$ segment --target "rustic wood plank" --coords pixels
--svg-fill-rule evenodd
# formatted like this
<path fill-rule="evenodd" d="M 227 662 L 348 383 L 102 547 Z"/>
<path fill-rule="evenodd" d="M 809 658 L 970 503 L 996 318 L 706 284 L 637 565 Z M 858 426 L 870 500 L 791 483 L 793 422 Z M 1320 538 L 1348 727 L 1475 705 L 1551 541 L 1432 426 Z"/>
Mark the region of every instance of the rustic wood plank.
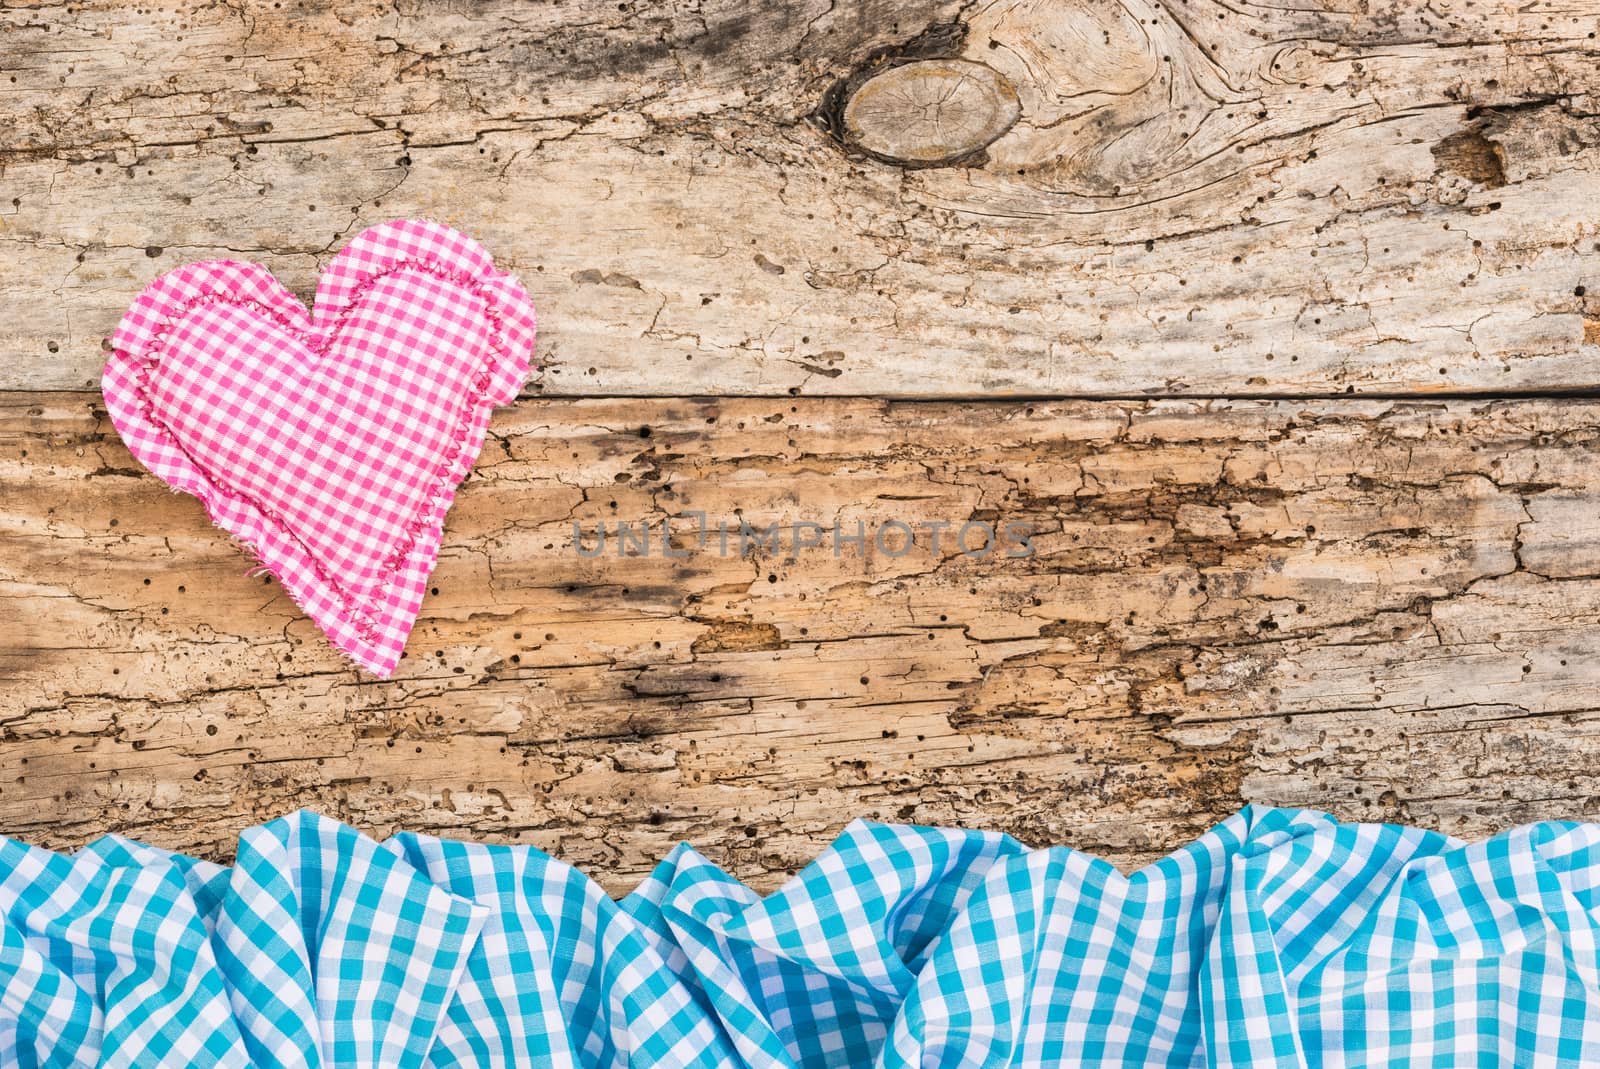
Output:
<path fill-rule="evenodd" d="M 307 804 L 381 833 L 399 828 L 540 844 L 624 890 L 677 839 L 689 839 L 756 885 L 769 888 L 854 816 L 1003 828 L 1033 843 L 1070 842 L 1131 865 L 1187 840 L 1246 801 L 1330 807 L 1344 817 L 1395 819 L 1474 836 L 1527 818 L 1599 816 L 1600 598 L 1595 511 L 1600 505 L 1600 401 L 903 403 L 852 399 L 527 401 L 503 413 L 450 518 L 436 586 L 394 681 L 377 683 L 346 667 L 273 584 L 261 580 L 189 497 L 171 494 L 132 462 L 91 398 L 69 394 L 0 394 L 0 803 L 0 830 L 62 847 L 114 828 L 172 847 L 223 856 L 240 826 Z M 692 511 L 751 522 L 1021 521 L 1033 526 L 1034 557 L 972 559 L 922 533 L 915 552 L 716 553 L 689 540 Z M 576 554 L 572 526 L 673 517 L 686 558 Z"/>
<path fill-rule="evenodd" d="M 199 257 L 264 259 L 301 293 L 352 229 L 383 218 L 424 214 L 476 233 L 527 280 L 543 310 L 545 374 L 530 389 L 550 394 L 1230 395 L 1521 391 L 1595 387 L 1600 291 L 1594 279 L 1599 12 L 1592 5 L 1502 0 L 1268 6 L 1193 0 L 1062 0 L 614 3 L 424 5 L 32 2 L 0 9 L 0 389 L 91 389 L 101 366 L 100 341 L 153 274 Z M 946 167 L 904 167 L 842 148 L 848 99 L 908 59 L 981 63 L 1016 94 L 1022 115 L 993 144 Z M 949 129 L 922 94 L 900 94 L 908 125 L 936 141 Z M 893 147 L 914 164 L 949 154 Z"/>

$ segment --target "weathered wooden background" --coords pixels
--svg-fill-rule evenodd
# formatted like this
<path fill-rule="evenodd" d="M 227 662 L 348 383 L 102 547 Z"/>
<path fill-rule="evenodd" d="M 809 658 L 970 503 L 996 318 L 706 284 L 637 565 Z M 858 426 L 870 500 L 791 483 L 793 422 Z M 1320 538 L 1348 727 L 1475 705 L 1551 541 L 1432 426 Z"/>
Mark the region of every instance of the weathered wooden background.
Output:
<path fill-rule="evenodd" d="M 1600 815 L 1599 527 L 1600 377 L 1600 2 L 1267 5 L 1204 0 L 724 3 L 126 4 L 92 1 L 0 5 L 0 833 L 71 847 L 109 829 L 223 858 L 241 825 L 310 805 L 382 834 L 400 828 L 540 844 L 622 890 L 684 837 L 762 889 L 773 886 L 854 816 L 992 827 L 1138 864 L 1251 800 L 1482 834 L 1525 819 Z M 104 336 L 148 279 L 187 260 L 224 256 L 264 261 L 302 295 L 344 238 L 374 221 L 420 214 L 474 233 L 523 278 L 540 306 L 542 370 L 494 432 L 451 517 L 436 586 L 395 681 L 380 684 L 348 668 L 187 499 L 138 469 L 108 426 L 96 390 Z M 571 524 L 672 519 L 694 511 L 753 522 L 1018 521 L 1035 528 L 1035 557 L 977 560 L 924 544 L 907 554 L 579 557 Z"/>

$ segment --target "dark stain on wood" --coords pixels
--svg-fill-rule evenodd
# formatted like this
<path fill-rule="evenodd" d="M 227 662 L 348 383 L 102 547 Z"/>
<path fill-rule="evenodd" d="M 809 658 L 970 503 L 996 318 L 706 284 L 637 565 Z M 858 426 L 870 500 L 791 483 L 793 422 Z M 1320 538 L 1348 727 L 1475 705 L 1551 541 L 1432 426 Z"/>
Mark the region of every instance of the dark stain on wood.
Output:
<path fill-rule="evenodd" d="M 1506 184 L 1505 166 L 1501 146 L 1487 137 L 1480 129 L 1472 128 L 1450 135 L 1434 145 L 1430 151 L 1440 167 L 1486 188 L 1499 188 Z"/>

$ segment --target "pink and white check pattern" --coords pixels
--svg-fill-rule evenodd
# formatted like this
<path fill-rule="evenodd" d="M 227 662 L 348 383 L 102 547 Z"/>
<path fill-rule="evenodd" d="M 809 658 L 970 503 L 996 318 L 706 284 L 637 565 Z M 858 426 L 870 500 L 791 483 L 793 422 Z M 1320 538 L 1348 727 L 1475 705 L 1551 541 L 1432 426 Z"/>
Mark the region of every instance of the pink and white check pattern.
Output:
<path fill-rule="evenodd" d="M 260 265 L 227 261 L 196 262 L 158 278 L 122 317 L 104 374 L 103 391 L 111 419 L 134 456 L 168 485 L 200 498 L 215 523 L 248 545 L 338 649 L 380 677 L 392 674 L 421 605 L 455 489 L 479 455 L 492 408 L 513 402 L 527 373 L 535 339 L 535 309 L 517 279 L 500 272 L 478 243 L 444 226 L 401 220 L 366 229 L 333 258 L 320 280 L 312 313 Z"/>

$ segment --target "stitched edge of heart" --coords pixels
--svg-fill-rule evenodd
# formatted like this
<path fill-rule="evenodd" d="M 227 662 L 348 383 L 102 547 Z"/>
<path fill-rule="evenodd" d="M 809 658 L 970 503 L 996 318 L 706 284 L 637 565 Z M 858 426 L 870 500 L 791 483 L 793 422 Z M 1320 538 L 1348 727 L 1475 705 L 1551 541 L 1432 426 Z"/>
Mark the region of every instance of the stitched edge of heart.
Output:
<path fill-rule="evenodd" d="M 143 421 L 183 457 L 194 473 L 217 494 L 242 503 L 296 545 L 310 568 L 342 604 L 338 619 L 351 625 L 369 650 L 349 650 L 311 615 L 306 592 L 297 589 L 245 534 L 235 530 L 218 516 L 211 496 L 181 487 L 171 487 L 176 492 L 189 492 L 202 502 L 213 525 L 226 532 L 256 560 L 259 569 L 273 575 L 293 601 L 323 630 L 336 650 L 357 665 L 386 678 L 396 664 L 360 655 L 378 652 L 376 611 L 423 536 L 437 525 L 442 536 L 442 521 L 471 465 L 455 474 L 478 414 L 497 406 L 486 396 L 502 361 L 523 382 L 531 365 L 532 344 L 520 355 L 505 345 L 506 330 L 500 308 L 507 298 L 490 286 L 511 283 L 526 306 L 531 328 L 535 315 L 531 301 L 513 276 L 496 271 L 486 277 L 449 270 L 432 257 L 407 257 L 365 274 L 349 291 L 318 344 L 306 346 L 318 358 L 331 346 L 365 294 L 382 280 L 404 270 L 418 270 L 462 288 L 483 302 L 485 315 L 492 326 L 488 352 L 450 432 L 452 444 L 436 467 L 430 488 L 396 546 L 383 560 L 384 575 L 378 587 L 359 605 L 283 517 L 202 466 L 168 424 L 158 416 L 150 392 L 149 375 L 158 364 L 163 342 L 180 320 L 202 305 L 223 304 L 254 309 L 303 342 L 318 336 L 259 299 L 217 291 L 202 293 L 164 313 L 139 354 L 117 349 L 112 353 L 135 363 L 134 390 Z M 315 308 L 309 309 L 260 264 L 213 261 L 187 265 L 150 283 L 140 298 L 177 273 L 203 266 L 222 266 L 260 271 L 305 318 L 307 325 L 315 327 Z M 359 235 L 334 257 L 335 262 L 366 235 L 401 224 L 378 224 Z M 415 615 L 402 629 L 409 634 Z"/>

